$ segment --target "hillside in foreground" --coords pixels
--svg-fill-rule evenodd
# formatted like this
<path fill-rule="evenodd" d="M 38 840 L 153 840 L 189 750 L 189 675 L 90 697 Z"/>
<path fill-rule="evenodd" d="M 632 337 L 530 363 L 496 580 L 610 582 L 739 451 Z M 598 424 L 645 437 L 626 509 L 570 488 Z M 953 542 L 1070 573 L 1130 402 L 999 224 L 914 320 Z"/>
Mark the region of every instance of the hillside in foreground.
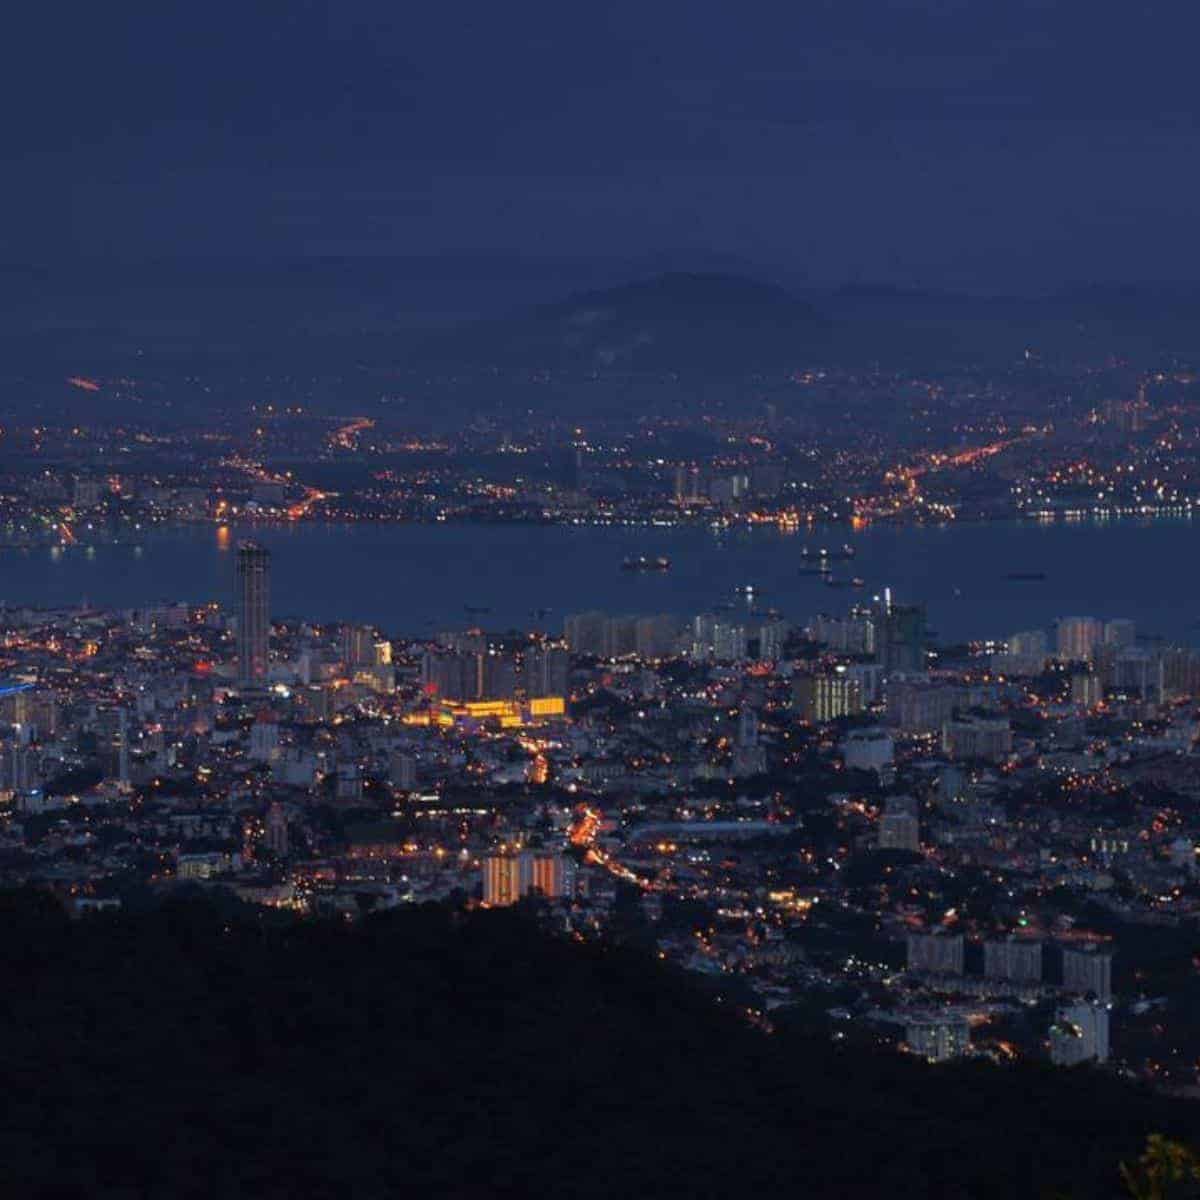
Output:
<path fill-rule="evenodd" d="M 548 1191 L 565 1196 L 1100 1196 L 1120 1194 L 1117 1162 L 1135 1158 L 1150 1130 L 1196 1141 L 1200 1122 L 1193 1104 L 1166 1100 L 1089 1072 L 928 1067 L 905 1059 L 757 1032 L 682 976 L 631 950 L 550 936 L 513 912 L 456 913 L 433 907 L 400 911 L 351 926 L 221 912 L 204 902 L 175 902 L 145 914 L 69 922 L 46 897 L 5 896 L 0 956 L 7 982 L 0 1005 L 0 1060 L 7 1085 L 7 1118 L 0 1128 L 7 1195 L 122 1197 L 526 1196 Z"/>

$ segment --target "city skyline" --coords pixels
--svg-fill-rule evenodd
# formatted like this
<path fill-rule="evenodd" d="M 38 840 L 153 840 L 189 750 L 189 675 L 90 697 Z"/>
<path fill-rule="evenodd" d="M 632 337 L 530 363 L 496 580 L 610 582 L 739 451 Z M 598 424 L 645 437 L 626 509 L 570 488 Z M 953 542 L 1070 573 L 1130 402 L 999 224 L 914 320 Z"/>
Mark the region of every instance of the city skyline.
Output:
<path fill-rule="evenodd" d="M 600 5 L 213 0 L 206 5 L 24 5 L 6 22 L 0 247 L 0 946 L 5 1183 L 13 1197 L 219 1198 L 626 1196 L 1179 1200 L 1200 1188 L 1200 281 L 1195 55 L 1200 9 L 1077 0 L 780 0 Z"/>

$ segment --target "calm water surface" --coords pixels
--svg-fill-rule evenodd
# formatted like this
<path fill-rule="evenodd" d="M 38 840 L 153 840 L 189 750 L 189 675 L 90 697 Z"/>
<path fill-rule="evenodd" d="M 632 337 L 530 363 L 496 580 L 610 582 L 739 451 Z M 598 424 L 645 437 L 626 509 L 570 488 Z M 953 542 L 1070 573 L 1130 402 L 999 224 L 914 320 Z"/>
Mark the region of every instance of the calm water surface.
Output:
<path fill-rule="evenodd" d="M 769 529 L 718 534 L 707 531 L 501 525 L 298 526 L 227 531 L 193 527 L 148 535 L 140 544 L 0 551 L 0 603 L 54 606 L 88 602 L 100 607 L 133 607 L 165 599 L 230 600 L 237 538 L 252 535 L 273 551 L 273 613 L 376 623 L 391 633 L 417 635 L 470 621 L 493 627 L 560 627 L 564 613 L 595 608 L 617 613 L 664 612 L 688 614 L 737 600 L 736 589 L 753 584 L 759 602 L 799 621 L 818 611 L 838 612 L 888 585 L 898 600 L 925 600 L 931 625 L 945 640 L 993 636 L 1049 624 L 1060 615 L 1131 616 L 1143 633 L 1194 643 L 1200 640 L 1200 558 L 1196 555 L 1200 526 L 1181 520 L 1046 525 L 1003 523 L 925 528 L 875 527 L 854 533 L 841 529 L 788 535 Z M 829 588 L 817 577 L 801 574 L 801 548 L 837 547 L 848 540 L 858 551 L 853 562 L 834 564 L 835 577 L 862 576 L 867 591 Z M 673 567 L 668 573 L 640 574 L 622 571 L 622 559 L 637 554 L 669 556 Z M 1010 572 L 1045 572 L 1044 582 L 1010 581 Z M 468 614 L 464 606 L 490 611 Z"/>

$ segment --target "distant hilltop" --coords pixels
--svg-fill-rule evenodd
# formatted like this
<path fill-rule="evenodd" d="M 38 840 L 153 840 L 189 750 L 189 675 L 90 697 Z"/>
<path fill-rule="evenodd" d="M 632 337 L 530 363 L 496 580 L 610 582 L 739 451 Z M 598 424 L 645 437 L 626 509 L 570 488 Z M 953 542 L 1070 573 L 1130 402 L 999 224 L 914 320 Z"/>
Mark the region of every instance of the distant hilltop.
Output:
<path fill-rule="evenodd" d="M 831 322 L 815 307 L 779 286 L 736 275 L 674 272 L 614 287 L 578 293 L 560 302 L 542 305 L 509 317 L 471 323 L 430 339 L 417 353 L 421 359 L 477 365 L 589 369 L 684 370 L 692 366 L 741 372 L 758 367 L 779 367 L 807 360 L 827 342 Z"/>

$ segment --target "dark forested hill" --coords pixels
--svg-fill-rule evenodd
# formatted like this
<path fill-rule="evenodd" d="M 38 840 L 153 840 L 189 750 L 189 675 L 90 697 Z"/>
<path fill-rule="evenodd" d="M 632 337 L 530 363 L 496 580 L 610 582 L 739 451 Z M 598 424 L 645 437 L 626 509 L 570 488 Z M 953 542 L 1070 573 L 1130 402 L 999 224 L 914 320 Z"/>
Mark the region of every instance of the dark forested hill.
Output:
<path fill-rule="evenodd" d="M 146 914 L 69 923 L 50 900 L 13 894 L 2 899 L 0 1049 L 6 1100 L 0 1147 L 7 1196 L 176 1197 L 616 1196 L 1013 1197 L 1106 1195 L 1118 1190 L 1117 1159 L 1134 1156 L 1152 1127 L 1188 1138 L 1200 1127 L 1193 1105 L 1162 1100 L 1089 1073 L 946 1069 L 754 1031 L 682 976 L 633 951 L 547 936 L 516 912 L 459 914 L 435 907 L 398 912 L 351 926 L 222 913 L 202 902 L 176 902 Z"/>

